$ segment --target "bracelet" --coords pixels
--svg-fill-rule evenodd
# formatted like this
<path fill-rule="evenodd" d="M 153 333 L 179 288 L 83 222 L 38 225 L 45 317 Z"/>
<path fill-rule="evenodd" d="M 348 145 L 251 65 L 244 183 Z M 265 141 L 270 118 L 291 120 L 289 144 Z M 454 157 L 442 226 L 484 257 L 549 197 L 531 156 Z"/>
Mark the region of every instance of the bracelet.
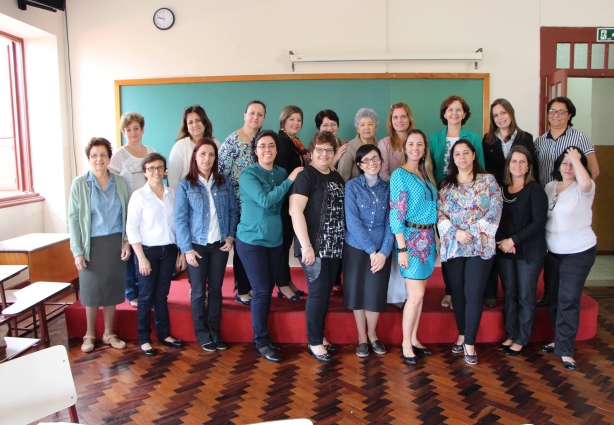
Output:
<path fill-rule="evenodd" d="M 303 252 L 313 247 L 312 246 L 311 244 L 304 247 L 301 247 L 301 252 Z"/>
<path fill-rule="evenodd" d="M 404 248 L 399 248 L 397 249 L 398 253 L 403 253 L 408 251 L 407 247 L 402 247 Z"/>

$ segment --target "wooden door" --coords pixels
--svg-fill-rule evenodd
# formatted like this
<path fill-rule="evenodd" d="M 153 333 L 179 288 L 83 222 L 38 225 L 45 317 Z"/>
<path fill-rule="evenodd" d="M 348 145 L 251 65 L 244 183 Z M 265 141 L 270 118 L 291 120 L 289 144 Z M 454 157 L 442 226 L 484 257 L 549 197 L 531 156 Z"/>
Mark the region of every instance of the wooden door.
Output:
<path fill-rule="evenodd" d="M 567 97 L 567 81 L 569 73 L 567 69 L 562 69 L 554 72 L 546 77 L 547 94 L 547 98 L 548 102 L 556 97 L 563 96 Z M 545 125 L 542 129 L 542 133 L 549 131 L 548 118 L 547 103 L 546 103 L 543 110 L 543 115 L 542 117 Z"/>

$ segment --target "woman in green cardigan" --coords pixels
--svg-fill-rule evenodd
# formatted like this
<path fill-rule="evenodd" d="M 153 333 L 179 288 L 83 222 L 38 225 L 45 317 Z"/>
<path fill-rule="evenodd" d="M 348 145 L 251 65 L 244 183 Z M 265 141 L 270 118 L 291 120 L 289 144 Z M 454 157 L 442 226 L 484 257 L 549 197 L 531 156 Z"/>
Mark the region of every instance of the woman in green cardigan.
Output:
<path fill-rule="evenodd" d="M 91 169 L 74 180 L 71 188 L 68 213 L 70 245 L 79 274 L 81 295 L 80 302 L 86 309 L 87 328 L 81 348 L 83 352 L 90 352 L 94 349 L 95 335 L 95 325 L 99 307 L 103 306 L 104 318 L 104 331 L 101 342 L 121 350 L 126 347 L 126 343 L 118 338 L 113 332 L 113 322 L 116 306 L 124 301 L 126 270 L 125 262 L 130 260 L 131 251 L 126 234 L 126 209 L 130 195 L 130 190 L 124 178 L 109 172 L 108 167 L 112 153 L 111 144 L 107 139 L 95 137 L 91 139 L 85 150 Z"/>
<path fill-rule="evenodd" d="M 441 131 L 432 134 L 428 137 L 431 156 L 435 169 L 435 178 L 438 186 L 446 174 L 449 162 L 452 160 L 450 153 L 451 149 L 455 142 L 461 139 L 469 140 L 475 148 L 478 161 L 483 168 L 485 167 L 481 138 L 476 134 L 465 130 L 462 126 L 467 122 L 471 115 L 470 108 L 468 104 L 463 97 L 456 95 L 451 95 L 442 102 L 440 109 L 440 118 L 445 126 Z M 442 307 L 448 307 L 452 308 L 451 297 L 444 263 L 442 263 L 442 270 L 445 286 L 445 295 L 440 303 Z"/>

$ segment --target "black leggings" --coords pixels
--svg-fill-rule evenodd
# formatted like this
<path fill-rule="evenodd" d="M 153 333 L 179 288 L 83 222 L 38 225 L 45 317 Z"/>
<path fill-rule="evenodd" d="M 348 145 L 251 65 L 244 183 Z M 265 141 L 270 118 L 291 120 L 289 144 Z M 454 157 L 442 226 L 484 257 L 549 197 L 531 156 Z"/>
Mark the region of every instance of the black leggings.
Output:
<path fill-rule="evenodd" d="M 487 260 L 477 257 L 458 257 L 446 261 L 446 270 L 449 281 L 454 309 L 453 309 L 458 329 L 459 335 L 464 335 L 466 344 L 471 345 L 475 345 L 476 336 L 481 319 L 483 306 L 483 295 L 489 274 L 494 262 L 494 257 Z"/>

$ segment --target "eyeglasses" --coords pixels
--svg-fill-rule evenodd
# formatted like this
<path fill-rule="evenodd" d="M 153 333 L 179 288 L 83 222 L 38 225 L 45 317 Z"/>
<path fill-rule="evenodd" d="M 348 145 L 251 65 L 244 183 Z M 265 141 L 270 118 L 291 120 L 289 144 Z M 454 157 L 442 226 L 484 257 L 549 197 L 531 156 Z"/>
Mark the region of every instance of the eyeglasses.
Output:
<path fill-rule="evenodd" d="M 556 205 L 558 200 L 559 194 L 555 194 L 549 206 L 549 211 L 553 211 L 553 210 Z"/>
<path fill-rule="evenodd" d="M 334 154 L 334 149 L 332 148 L 326 148 L 316 147 L 315 149 L 318 154 L 323 154 L 325 153 L 330 154 Z"/>
<path fill-rule="evenodd" d="M 337 128 L 338 126 L 339 125 L 335 122 L 329 122 L 331 123 L 327 123 L 321 124 L 321 128 Z"/>
<path fill-rule="evenodd" d="M 259 144 L 255 147 L 258 149 L 266 150 L 267 148 L 271 150 L 274 150 L 276 147 L 277 146 L 273 143 L 269 144 Z"/>
<path fill-rule="evenodd" d="M 550 116 L 554 116 L 557 115 L 562 117 L 566 115 L 569 112 L 566 110 L 560 110 L 550 109 L 548 112 Z"/>
<path fill-rule="evenodd" d="M 165 168 L 165 166 L 149 166 L 151 167 L 147 167 L 146 170 L 151 173 L 153 173 L 156 171 L 160 172 L 164 172 Z"/>
<path fill-rule="evenodd" d="M 91 159 L 93 159 L 95 160 L 99 158 L 104 159 L 109 157 L 108 154 L 92 154 L 88 157 Z"/>
<path fill-rule="evenodd" d="M 368 163 L 373 163 L 375 164 L 380 162 L 381 160 L 381 158 L 377 156 L 375 156 L 371 158 L 367 158 L 361 161 L 361 164 L 366 165 L 370 164 Z"/>

